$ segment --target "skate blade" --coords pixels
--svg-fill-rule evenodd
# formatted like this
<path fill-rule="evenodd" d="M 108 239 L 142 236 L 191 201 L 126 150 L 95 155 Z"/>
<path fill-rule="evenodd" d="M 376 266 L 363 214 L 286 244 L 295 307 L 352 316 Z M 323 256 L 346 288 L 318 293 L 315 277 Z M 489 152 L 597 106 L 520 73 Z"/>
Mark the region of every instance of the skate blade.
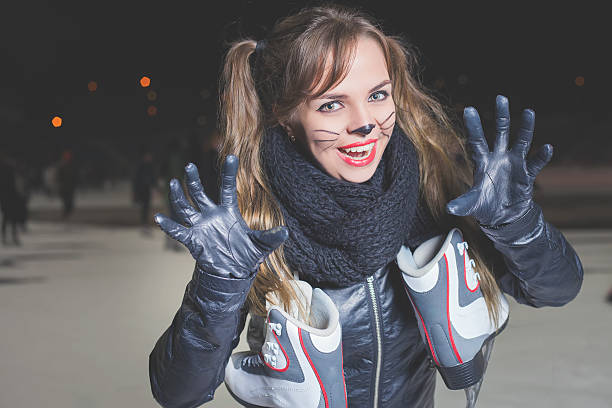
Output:
<path fill-rule="evenodd" d="M 494 343 L 494 337 L 492 337 L 486 341 L 483 347 L 484 364 L 483 375 L 481 379 L 475 384 L 465 389 L 466 399 L 466 408 L 474 408 L 479 394 L 489 360 L 490 358 Z"/>

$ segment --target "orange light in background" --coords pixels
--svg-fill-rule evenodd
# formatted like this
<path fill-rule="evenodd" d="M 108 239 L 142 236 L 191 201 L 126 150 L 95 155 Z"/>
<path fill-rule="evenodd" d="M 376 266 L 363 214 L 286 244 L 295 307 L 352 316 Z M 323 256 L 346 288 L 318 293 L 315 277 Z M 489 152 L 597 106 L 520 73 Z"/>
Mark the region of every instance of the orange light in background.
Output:
<path fill-rule="evenodd" d="M 91 92 L 95 92 L 97 89 L 98 85 L 96 81 L 90 81 L 87 86 L 89 91 Z"/>
<path fill-rule="evenodd" d="M 154 90 L 150 90 L 147 94 L 147 99 L 150 101 L 155 101 L 157 98 L 157 94 Z"/>
<path fill-rule="evenodd" d="M 62 126 L 62 118 L 58 116 L 54 116 L 51 121 L 52 125 L 57 128 Z"/>
<path fill-rule="evenodd" d="M 149 106 L 147 109 L 147 114 L 150 116 L 155 116 L 157 113 L 157 108 L 154 106 Z"/>
<path fill-rule="evenodd" d="M 142 76 L 140 80 L 140 85 L 144 88 L 148 87 L 149 86 L 151 81 L 149 77 L 146 76 Z"/>
<path fill-rule="evenodd" d="M 584 85 L 585 81 L 584 77 L 582 76 L 577 76 L 575 79 L 575 85 L 580 87 Z"/>

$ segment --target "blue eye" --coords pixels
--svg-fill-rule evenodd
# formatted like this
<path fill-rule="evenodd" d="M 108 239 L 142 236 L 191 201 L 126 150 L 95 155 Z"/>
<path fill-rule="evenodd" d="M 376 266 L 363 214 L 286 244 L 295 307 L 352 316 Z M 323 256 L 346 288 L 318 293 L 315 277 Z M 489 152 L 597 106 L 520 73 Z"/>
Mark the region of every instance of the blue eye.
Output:
<path fill-rule="evenodd" d="M 382 90 L 372 93 L 368 99 L 368 101 L 381 101 L 385 99 L 389 95 L 388 92 L 384 91 L 385 90 Z"/>
<path fill-rule="evenodd" d="M 341 107 L 341 103 L 337 101 L 333 101 L 324 104 L 320 106 L 317 110 L 323 112 L 331 112 L 337 110 Z"/>

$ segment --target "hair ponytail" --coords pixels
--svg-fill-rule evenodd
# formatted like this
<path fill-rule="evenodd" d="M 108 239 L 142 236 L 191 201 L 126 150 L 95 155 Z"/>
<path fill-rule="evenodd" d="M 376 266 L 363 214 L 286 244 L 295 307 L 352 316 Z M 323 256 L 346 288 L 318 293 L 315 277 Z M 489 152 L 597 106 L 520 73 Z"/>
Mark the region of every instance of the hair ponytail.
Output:
<path fill-rule="evenodd" d="M 261 104 L 256 91 L 249 61 L 256 47 L 256 42 L 252 40 L 243 40 L 232 45 L 227 54 L 220 81 L 220 132 L 224 136 L 221 150 L 220 161 L 228 154 L 235 154 L 241 161 L 250 159 L 255 161 L 259 155 L 250 149 L 259 149 L 259 143 L 254 143 L 259 140 L 261 132 L 262 114 Z M 241 163 L 240 169 L 250 168 L 249 163 Z M 252 143 L 241 143 L 242 139 L 254 142 Z"/>
<path fill-rule="evenodd" d="M 227 53 L 220 81 L 220 108 L 219 127 L 223 140 L 219 157 L 220 163 L 231 153 L 239 158 L 239 166 L 236 182 L 237 186 L 238 206 L 245 221 L 251 229 L 263 230 L 284 224 L 280 209 L 268 187 L 260 159 L 260 148 L 265 129 L 265 113 L 257 92 L 250 62 L 257 43 L 249 39 L 233 43 Z M 293 279 L 293 274 L 287 269 L 281 246 L 271 254 L 261 266 L 248 297 L 251 313 L 262 316 L 266 316 L 266 298 L 274 294 L 288 313 L 297 297 L 294 288 L 288 281 Z M 308 314 L 299 302 L 297 309 L 302 319 L 306 321 Z"/>

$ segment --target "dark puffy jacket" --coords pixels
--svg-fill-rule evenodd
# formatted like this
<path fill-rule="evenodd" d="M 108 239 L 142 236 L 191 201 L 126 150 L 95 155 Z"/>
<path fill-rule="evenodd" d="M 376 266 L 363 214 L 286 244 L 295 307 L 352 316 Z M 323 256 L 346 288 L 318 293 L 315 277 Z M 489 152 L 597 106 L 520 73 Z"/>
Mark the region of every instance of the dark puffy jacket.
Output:
<path fill-rule="evenodd" d="M 419 334 L 413 310 L 404 291 L 399 270 L 394 261 L 361 283 L 342 289 L 323 288 L 339 308 L 343 337 L 344 371 L 350 407 L 432 407 L 435 384 L 435 372 Z M 223 382 L 225 366 L 232 351 L 237 345 L 246 320 L 245 300 L 253 280 L 222 279 L 197 269 L 187 287 L 183 302 L 171 325 L 161 336 L 150 355 L 150 380 L 154 397 L 164 407 L 196 407 L 212 399 L 215 389 Z M 497 229 L 482 229 L 503 257 L 507 269 L 497 278 L 501 289 L 521 303 L 533 306 L 561 306 L 574 298 L 581 287 L 583 272 L 579 258 L 561 233 L 543 219 L 541 209 L 536 205 L 519 220 Z"/>

